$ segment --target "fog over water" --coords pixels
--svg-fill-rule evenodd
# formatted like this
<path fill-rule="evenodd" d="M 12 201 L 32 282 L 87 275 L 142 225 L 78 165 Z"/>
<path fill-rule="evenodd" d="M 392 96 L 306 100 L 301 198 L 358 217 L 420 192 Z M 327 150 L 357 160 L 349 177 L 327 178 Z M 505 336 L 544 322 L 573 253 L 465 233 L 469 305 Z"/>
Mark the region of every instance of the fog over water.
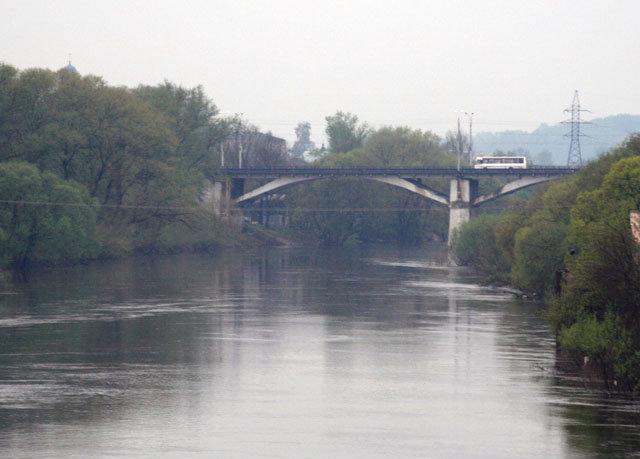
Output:
<path fill-rule="evenodd" d="M 214 258 L 193 255 L 112 262 L 34 275 L 32 283 L 0 297 L 0 368 L 0 457 L 412 457 L 612 457 L 636 454 L 640 447 L 639 406 L 626 399 L 583 388 L 577 379 L 556 369 L 554 338 L 535 303 L 516 301 L 510 294 L 482 285 L 481 279 L 460 268 L 447 268 L 442 246 L 422 250 L 366 247 L 352 250 L 271 249 L 248 252 L 226 252 Z"/>

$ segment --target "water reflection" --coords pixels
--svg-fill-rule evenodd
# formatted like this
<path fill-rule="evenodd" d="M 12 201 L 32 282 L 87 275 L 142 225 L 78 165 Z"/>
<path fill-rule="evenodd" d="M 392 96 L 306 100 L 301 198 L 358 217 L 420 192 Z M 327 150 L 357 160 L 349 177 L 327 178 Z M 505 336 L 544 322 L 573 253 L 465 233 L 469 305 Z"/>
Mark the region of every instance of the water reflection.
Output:
<path fill-rule="evenodd" d="M 0 298 L 0 457 L 101 457 L 106 455 L 152 457 L 247 457 L 264 456 L 347 457 L 431 456 L 438 457 L 578 457 L 628 455 L 639 452 L 638 407 L 629 401 L 586 390 L 554 371 L 554 341 L 534 304 L 515 301 L 510 295 L 482 286 L 481 280 L 461 269 L 446 267 L 443 249 L 418 251 L 389 248 L 362 248 L 349 251 L 313 250 L 275 250 L 222 253 L 215 257 L 193 256 L 130 260 L 67 269 L 35 276 L 32 283 Z"/>

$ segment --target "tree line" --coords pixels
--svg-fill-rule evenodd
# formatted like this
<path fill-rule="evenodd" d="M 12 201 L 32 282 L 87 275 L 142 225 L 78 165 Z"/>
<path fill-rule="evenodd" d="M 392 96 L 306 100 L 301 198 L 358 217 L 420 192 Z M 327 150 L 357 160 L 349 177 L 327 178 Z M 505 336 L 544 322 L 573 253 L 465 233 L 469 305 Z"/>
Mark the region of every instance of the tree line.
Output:
<path fill-rule="evenodd" d="M 460 263 L 473 266 L 489 275 L 493 280 L 511 284 L 546 298 L 550 306 L 548 315 L 562 349 L 582 360 L 584 356 L 597 367 L 610 385 L 638 391 L 640 386 L 640 249 L 631 232 L 630 212 L 640 210 L 640 135 L 634 135 L 621 145 L 589 164 L 578 173 L 550 184 L 531 199 L 514 203 L 508 210 L 498 215 L 482 215 L 466 224 L 454 239 L 454 251 Z"/>
<path fill-rule="evenodd" d="M 0 179 L 4 184 L 0 213 L 0 265 L 23 273 L 31 263 L 49 263 L 115 256 L 141 251 L 202 250 L 242 239 L 237 230 L 216 219 L 200 201 L 208 184 L 222 177 L 221 167 L 277 167 L 308 164 L 330 167 L 403 167 L 454 166 L 457 158 L 451 150 L 452 143 L 467 145 L 467 139 L 457 139 L 450 133 L 444 140 L 429 131 L 390 126 L 374 129 L 353 114 L 340 111 L 326 118 L 327 147 L 316 148 L 310 138 L 310 123 L 301 123 L 296 129 L 297 140 L 289 152 L 285 142 L 235 116 L 225 118 L 201 87 L 186 88 L 167 82 L 155 86 L 143 85 L 133 88 L 109 86 L 101 77 L 64 70 L 29 69 L 21 71 L 7 64 L 0 64 Z M 367 180 L 344 179 L 317 183 L 287 190 L 285 203 L 291 211 L 291 226 L 305 238 L 323 244 L 378 241 L 418 243 L 426 239 L 445 239 L 447 231 L 447 210 L 412 194 Z M 447 181 L 434 179 L 429 185 L 446 193 Z M 312 212 L 308 209 L 346 209 L 342 212 Z"/>
<path fill-rule="evenodd" d="M 238 235 L 212 216 L 200 202 L 204 187 L 219 175 L 221 155 L 227 142 L 232 157 L 234 148 L 243 148 L 248 163 L 264 164 L 275 161 L 265 152 L 271 152 L 273 136 L 262 133 L 238 117 L 221 117 L 218 109 L 201 87 L 184 88 L 168 82 L 153 86 L 143 85 L 133 88 L 111 86 L 99 77 L 66 70 L 29 69 L 22 71 L 0 62 L 0 264 L 22 274 L 31 263 L 77 260 L 106 256 L 116 256 L 135 251 L 159 251 L 192 248 L 206 248 L 233 241 Z"/>
<path fill-rule="evenodd" d="M 228 167 L 278 167 L 310 161 L 325 166 L 410 166 L 451 165 L 456 162 L 442 140 L 432 133 L 401 127 L 385 127 L 375 131 L 351 113 L 339 112 L 327 118 L 328 147 L 316 148 L 310 138 L 310 125 L 302 122 L 295 131 L 299 139 L 288 152 L 285 142 L 237 117 L 221 117 L 218 108 L 201 87 L 186 88 L 167 82 L 155 86 L 143 85 L 133 88 L 110 86 L 100 77 L 67 70 L 19 69 L 0 63 L 0 180 L 4 185 L 0 210 L 0 264 L 23 273 L 30 264 L 116 256 L 137 251 L 158 251 L 211 246 L 240 236 L 209 214 L 198 203 L 207 184 L 221 177 L 221 163 Z M 427 235 L 446 235 L 446 212 L 421 199 L 362 180 L 343 180 L 336 183 L 319 183 L 287 193 L 287 204 L 293 208 L 292 225 L 308 237 L 323 243 L 341 244 L 350 241 L 388 240 L 419 241 Z M 391 213 L 351 212 L 340 216 L 296 211 L 311 208 L 390 208 L 415 210 Z"/>

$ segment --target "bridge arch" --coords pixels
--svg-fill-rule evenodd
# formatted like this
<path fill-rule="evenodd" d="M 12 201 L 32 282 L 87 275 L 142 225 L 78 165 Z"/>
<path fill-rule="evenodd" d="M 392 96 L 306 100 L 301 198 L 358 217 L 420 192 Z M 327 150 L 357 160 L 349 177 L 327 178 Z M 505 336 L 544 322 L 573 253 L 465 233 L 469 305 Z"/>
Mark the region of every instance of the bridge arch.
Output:
<path fill-rule="evenodd" d="M 443 205 L 450 206 L 452 201 L 457 201 L 433 189 L 418 181 L 405 178 L 390 176 L 362 176 L 357 177 L 375 181 L 406 190 Z M 284 177 L 276 178 L 249 192 L 243 194 L 234 200 L 238 204 L 247 203 L 253 200 L 290 187 L 299 183 L 315 181 L 334 177 L 328 176 L 309 176 L 305 177 Z M 469 195 L 470 207 L 475 207 L 494 200 L 500 197 L 516 192 L 534 185 L 558 178 L 558 176 L 525 176 L 508 183 L 494 192 L 478 196 Z"/>
<path fill-rule="evenodd" d="M 503 196 L 516 192 L 534 185 L 552 180 L 558 178 L 557 176 L 526 176 L 528 177 L 523 177 L 508 183 L 494 192 L 475 197 L 471 202 L 471 206 L 475 207 Z"/>
<path fill-rule="evenodd" d="M 319 168 L 305 168 L 237 169 L 224 169 L 228 177 L 226 191 L 218 194 L 228 196 L 237 204 L 242 204 L 261 197 L 300 183 L 335 177 L 357 177 L 376 181 L 412 192 L 449 208 L 449 239 L 458 228 L 471 218 L 471 209 L 503 196 L 534 185 L 578 172 L 580 168 L 562 167 L 533 167 L 515 170 L 483 170 L 470 168 Z M 478 196 L 477 180 L 481 178 L 499 177 L 499 175 L 513 180 L 493 192 Z M 445 195 L 425 185 L 421 178 L 437 177 L 450 179 L 449 193 Z M 249 192 L 244 192 L 244 181 L 252 178 L 264 179 L 268 182 Z"/>
<path fill-rule="evenodd" d="M 363 175 L 357 177 L 375 181 L 406 190 L 443 205 L 448 206 L 449 202 L 448 197 L 441 193 L 419 182 L 399 177 L 389 176 L 367 176 Z M 307 177 L 282 177 L 274 179 L 259 187 L 236 198 L 235 203 L 240 204 L 245 203 L 261 197 L 303 182 L 317 181 L 323 179 L 334 178 L 330 176 L 311 176 Z"/>

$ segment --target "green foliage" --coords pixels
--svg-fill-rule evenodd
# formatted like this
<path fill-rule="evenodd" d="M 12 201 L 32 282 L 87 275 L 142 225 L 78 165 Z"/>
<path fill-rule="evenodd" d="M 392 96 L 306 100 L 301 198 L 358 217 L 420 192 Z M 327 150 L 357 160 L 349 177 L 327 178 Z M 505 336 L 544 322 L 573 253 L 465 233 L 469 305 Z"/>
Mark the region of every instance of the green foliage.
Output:
<path fill-rule="evenodd" d="M 56 72 L 40 69 L 18 71 L 9 65 L 0 65 L 0 161 L 21 160 L 35 165 L 41 170 L 81 184 L 98 205 L 96 237 L 101 246 L 98 255 L 107 256 L 168 242 L 163 227 L 179 225 L 187 232 L 196 232 L 207 226 L 197 212 L 189 210 L 200 206 L 199 199 L 207 181 L 218 174 L 220 146 L 228 134 L 230 121 L 217 117 L 218 109 L 200 87 L 187 89 L 166 82 L 158 86 L 140 86 L 134 90 L 109 86 L 100 77 L 84 76 L 64 70 Z M 38 251 L 38 257 L 61 258 L 61 249 L 51 245 L 49 256 L 44 249 Z M 210 231 L 212 239 L 219 238 L 219 231 Z"/>
<path fill-rule="evenodd" d="M 401 243 L 415 244 L 432 235 L 444 239 L 447 233 L 447 210 L 417 195 L 380 183 L 363 179 L 341 179 L 314 183 L 290 190 L 287 195 L 288 204 L 292 210 L 292 223 L 294 227 L 324 244 L 337 245 L 355 241 L 397 241 Z M 455 164 L 455 158 L 446 151 L 435 134 L 405 127 L 384 127 L 376 131 L 371 131 L 361 145 L 350 151 L 337 153 L 333 152 L 326 155 L 315 164 L 321 167 L 408 167 L 443 166 Z M 434 179 L 429 185 L 433 188 L 446 192 L 447 181 Z M 352 210 L 347 212 L 308 212 L 314 209 L 342 209 Z M 340 114 L 340 119 L 348 115 Z M 369 213 L 365 209 L 375 209 Z"/>
<path fill-rule="evenodd" d="M 613 312 L 624 318 L 624 325 L 635 331 L 635 337 L 640 345 L 640 312 L 637 307 L 640 302 L 640 270 L 638 266 L 638 248 L 631 235 L 629 220 L 629 211 L 638 209 L 640 204 L 640 156 L 619 160 L 605 177 L 600 188 L 580 194 L 577 204 L 572 211 L 569 236 L 571 243 L 577 247 L 578 255 L 569 260 L 568 266 L 572 274 L 572 279 L 560 303 L 570 301 L 577 296 L 582 300 L 575 303 L 576 315 L 584 313 L 594 314 L 598 317 L 603 317 L 607 307 L 614 307 Z"/>
<path fill-rule="evenodd" d="M 514 202 L 509 210 L 501 214 L 495 228 L 495 235 L 498 248 L 502 253 L 505 260 L 510 267 L 513 263 L 514 255 L 514 249 L 516 234 L 521 227 L 523 222 L 527 219 L 531 212 L 528 208 L 528 202 L 519 200 Z"/>
<path fill-rule="evenodd" d="M 570 325 L 560 330 L 559 335 L 559 342 L 563 349 L 575 353 L 580 356 L 587 356 L 598 367 L 608 384 L 612 380 L 619 381 L 621 386 L 629 390 L 640 390 L 640 351 L 638 347 L 638 343 L 634 341 L 633 335 L 623 323 L 623 318 L 613 312 L 607 312 L 602 320 L 593 315 L 580 317 Z"/>
<path fill-rule="evenodd" d="M 367 207 L 371 206 L 370 194 L 366 191 L 368 183 L 362 180 L 346 180 L 342 179 L 313 183 L 305 187 L 304 192 L 298 192 L 291 196 L 291 202 L 294 207 L 292 215 L 292 225 L 312 236 L 324 245 L 343 245 L 349 241 L 358 242 L 364 213 L 347 210 L 343 212 L 323 211 L 327 209 L 353 209 L 357 206 Z M 295 208 L 301 208 L 302 212 L 296 212 Z"/>
<path fill-rule="evenodd" d="M 498 247 L 496 233 L 500 223 L 500 219 L 497 215 L 483 214 L 471 220 L 464 226 L 463 230 L 458 232 L 454 236 L 452 243 L 456 258 L 460 264 L 469 265 L 476 267 L 490 276 L 494 279 L 499 280 L 504 278 L 508 271 L 508 264 L 503 251 Z"/>
<path fill-rule="evenodd" d="M 365 123 L 359 123 L 359 119 L 355 114 L 339 111 L 336 114 L 326 117 L 326 127 L 325 131 L 329 142 L 329 148 L 332 153 L 343 153 L 351 151 L 361 146 L 367 136 L 370 132 L 369 126 Z"/>
<path fill-rule="evenodd" d="M 582 317 L 577 320 L 571 325 L 561 330 L 559 336 L 559 342 L 564 349 L 573 350 L 585 355 L 598 362 L 606 362 L 618 360 L 621 354 L 628 343 L 625 334 L 617 317 L 611 313 L 607 313 L 602 321 L 593 315 Z"/>
<path fill-rule="evenodd" d="M 360 163 L 376 167 L 422 167 L 429 166 L 433 167 L 444 166 L 450 166 L 454 164 L 454 158 L 441 146 L 439 137 L 432 133 L 419 130 L 414 130 L 407 127 L 383 127 L 371 133 L 358 156 Z"/>
<path fill-rule="evenodd" d="M 556 271 L 562 267 L 565 250 L 566 225 L 562 223 L 555 223 L 542 220 L 533 222 L 528 226 L 520 228 L 515 235 L 513 263 L 511 273 L 511 277 L 516 286 L 536 292 L 543 292 L 553 287 L 554 276 Z"/>
<path fill-rule="evenodd" d="M 201 85 L 194 88 L 183 88 L 166 81 L 162 84 L 157 86 L 140 86 L 133 92 L 156 110 L 165 115 L 177 140 L 177 147 L 174 154 L 180 166 L 191 173 L 204 174 L 210 178 L 214 177 L 220 162 L 219 151 L 220 145 L 231 129 L 232 120 L 228 120 L 216 118 L 219 112 L 214 103 L 208 99 Z"/>
<path fill-rule="evenodd" d="M 93 201 L 81 185 L 68 181 L 63 181 L 50 172 L 41 172 L 33 165 L 22 162 L 8 162 L 0 164 L 0 195 L 4 199 L 0 206 L 0 254 L 5 265 L 11 267 L 16 273 L 23 274 L 33 261 L 47 261 L 52 262 L 87 258 L 93 256 L 96 250 L 94 235 L 96 214 Z M 63 203 L 65 205 L 47 205 L 48 202 Z"/>

